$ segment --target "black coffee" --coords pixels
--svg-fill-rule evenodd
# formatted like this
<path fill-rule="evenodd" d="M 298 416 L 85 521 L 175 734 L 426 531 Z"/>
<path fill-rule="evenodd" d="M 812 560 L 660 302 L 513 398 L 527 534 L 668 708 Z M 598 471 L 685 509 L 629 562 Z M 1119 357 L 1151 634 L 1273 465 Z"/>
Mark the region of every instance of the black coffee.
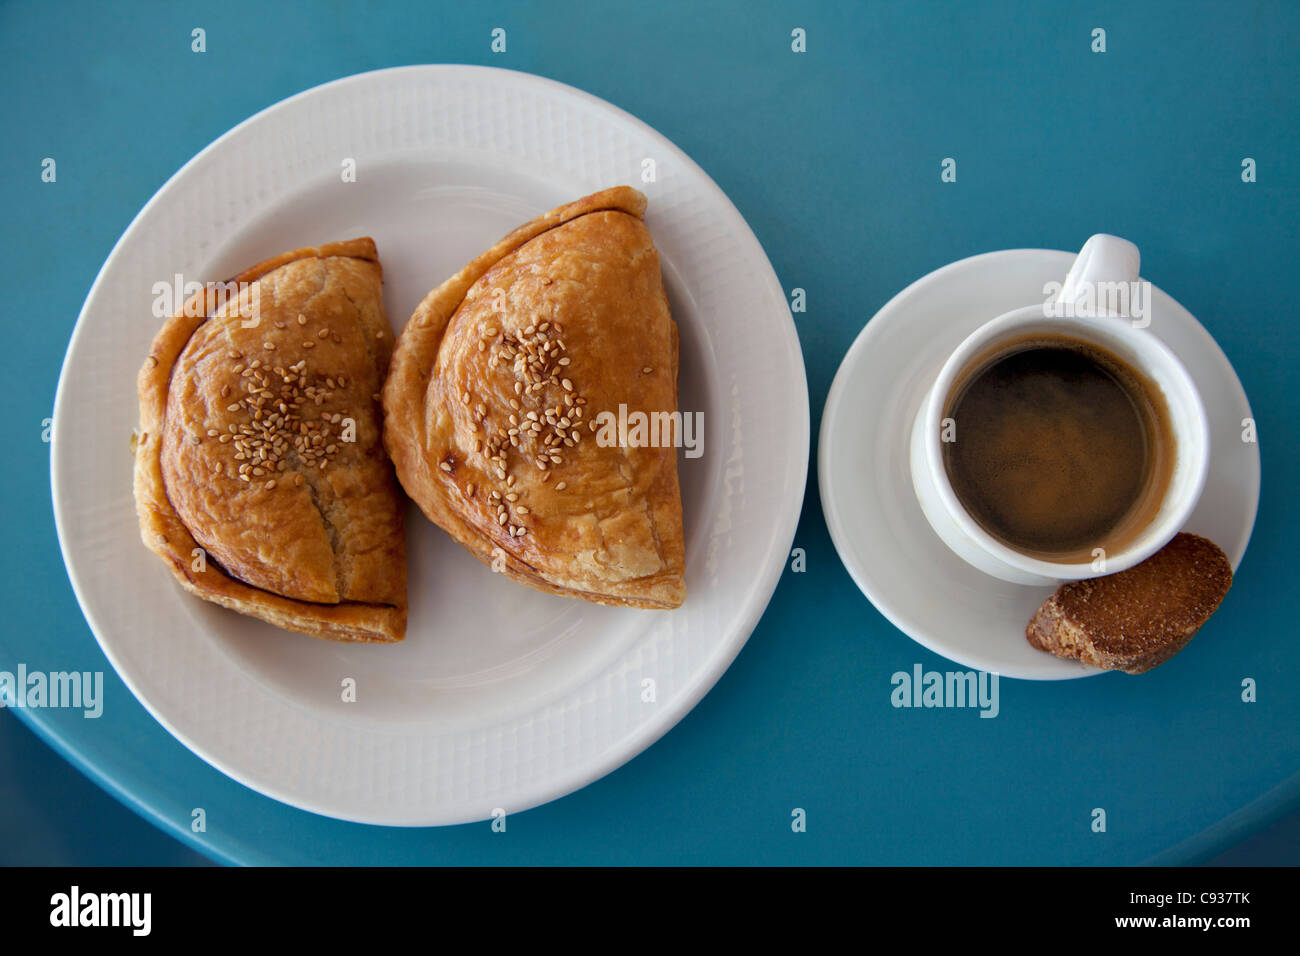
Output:
<path fill-rule="evenodd" d="M 1117 356 L 1084 340 L 1040 333 L 1003 344 L 973 362 L 951 390 L 945 416 L 954 421 L 943 445 L 945 468 L 956 495 L 973 519 L 996 539 L 1028 555 L 1058 562 L 1092 561 L 1094 547 L 1113 553 L 1142 531 L 1157 512 L 1168 485 L 1174 457 L 1173 436 L 1161 390 Z"/>

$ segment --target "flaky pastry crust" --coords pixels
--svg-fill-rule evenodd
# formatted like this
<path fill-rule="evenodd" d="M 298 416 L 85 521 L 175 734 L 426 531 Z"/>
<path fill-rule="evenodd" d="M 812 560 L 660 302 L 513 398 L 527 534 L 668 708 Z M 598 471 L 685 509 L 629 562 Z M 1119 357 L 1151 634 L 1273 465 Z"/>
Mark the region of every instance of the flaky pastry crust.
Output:
<path fill-rule="evenodd" d="M 229 281 L 248 285 L 222 303 L 200 292 L 162 326 L 139 375 L 140 423 L 135 440 L 134 489 L 143 542 L 163 559 L 184 588 L 199 597 L 292 631 L 340 641 L 394 642 L 404 638 L 407 602 L 402 498 L 382 447 L 379 393 L 391 353 L 392 333 L 382 305 L 382 273 L 373 241 L 364 238 L 285 253 L 254 266 Z"/>
<path fill-rule="evenodd" d="M 677 414 L 678 338 L 662 283 L 657 251 L 643 221 L 646 197 L 629 187 L 615 187 L 552 210 L 511 233 L 425 297 L 399 337 L 384 393 L 385 443 L 403 486 L 428 517 L 493 569 L 538 590 L 604 604 L 648 608 L 674 608 L 684 601 L 684 546 L 676 447 L 603 444 L 593 427 L 601 412 Z"/>

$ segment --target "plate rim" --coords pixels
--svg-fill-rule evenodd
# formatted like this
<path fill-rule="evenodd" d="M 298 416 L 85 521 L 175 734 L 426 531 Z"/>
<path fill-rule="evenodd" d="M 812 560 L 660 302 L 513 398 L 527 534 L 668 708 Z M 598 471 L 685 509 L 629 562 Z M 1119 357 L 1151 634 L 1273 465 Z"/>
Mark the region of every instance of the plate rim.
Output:
<path fill-rule="evenodd" d="M 1033 247 L 1018 247 L 983 252 L 948 262 L 913 280 L 889 298 L 858 331 L 836 370 L 823 407 L 818 430 L 817 474 L 819 495 L 824 519 L 838 557 L 854 583 L 875 609 L 895 628 L 909 639 L 950 662 L 998 674 L 1000 678 L 1038 682 L 1068 681 L 1105 675 L 1107 670 L 1082 666 L 1075 672 L 1063 671 L 1058 675 L 1031 676 L 1013 675 L 952 656 L 948 648 L 942 647 L 920 629 L 903 623 L 905 619 L 891 601 L 877 596 L 878 589 L 867 584 L 856 561 L 844 557 L 848 533 L 839 507 L 829 458 L 834 418 L 838 416 L 851 375 L 850 365 L 856 366 L 875 335 L 872 330 L 879 316 L 902 305 L 924 286 L 943 281 L 947 273 L 977 266 L 981 260 L 1048 255 L 1069 258 L 1077 256 L 1077 252 Z M 1235 369 L 1220 345 L 1195 315 L 1165 290 L 1153 285 L 1191 319 L 1192 325 L 1231 374 L 1231 382 L 1246 409 L 1250 408 L 1249 399 Z M 1253 486 L 1249 524 L 1238 556 L 1230 555 L 1235 573 L 1247 550 L 1258 516 L 1262 477 L 1262 465 L 1257 445 L 1255 453 L 1260 480 Z"/>
<path fill-rule="evenodd" d="M 102 634 L 104 625 L 87 606 L 87 587 L 75 569 L 65 527 L 69 519 L 60 500 L 60 472 L 68 466 L 57 439 L 57 423 L 67 406 L 69 362 L 87 327 L 87 315 L 142 219 L 157 204 L 162 204 L 191 169 L 206 160 L 247 127 L 279 111 L 292 109 L 299 101 L 388 77 L 419 77 L 433 82 L 450 75 L 495 77 L 537 88 L 551 95 L 572 98 L 629 125 L 660 144 L 738 226 L 733 234 L 765 268 L 756 277 L 777 300 L 785 301 L 784 289 L 761 242 L 735 204 L 701 166 L 664 134 L 627 111 L 591 93 L 550 78 L 523 71 L 469 64 L 437 63 L 381 68 L 331 79 L 273 102 L 232 126 L 192 156 L 163 183 L 133 217 L 102 264 L 84 300 L 66 347 L 58 378 L 52 416 L 56 424 L 50 458 L 50 488 L 60 554 L 80 610 L 99 647 L 123 683 L 148 714 L 192 754 L 237 783 L 285 805 L 340 821 L 395 827 L 433 827 L 471 824 L 488 818 L 483 816 L 447 818 L 431 813 L 417 820 L 339 812 L 313 799 L 289 794 L 259 773 L 241 772 L 209 753 L 162 714 L 123 667 Z M 676 726 L 717 683 L 748 641 L 776 591 L 806 501 L 811 438 L 811 415 L 806 368 L 794 318 L 786 312 L 784 352 L 792 359 L 790 383 L 803 413 L 795 415 L 789 439 L 797 452 L 786 461 L 784 478 L 792 493 L 768 539 L 775 544 L 754 584 L 751 597 L 730 620 L 731 635 L 720 643 L 712 656 L 702 660 L 671 702 L 610 747 L 577 765 L 579 771 L 552 775 L 547 783 L 512 808 L 512 814 L 542 806 L 585 787 L 634 759 Z M 111 779 L 83 754 L 78 755 L 100 781 Z M 142 805 L 136 796 L 113 784 L 114 791 L 129 796 L 132 805 Z"/>

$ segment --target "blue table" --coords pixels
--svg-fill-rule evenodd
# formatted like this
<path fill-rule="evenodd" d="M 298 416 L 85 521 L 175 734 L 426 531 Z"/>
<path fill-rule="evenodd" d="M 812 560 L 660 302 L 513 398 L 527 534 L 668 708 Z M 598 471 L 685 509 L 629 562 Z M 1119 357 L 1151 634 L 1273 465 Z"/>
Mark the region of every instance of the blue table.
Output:
<path fill-rule="evenodd" d="M 0 6 L 0 61 L 8 142 L 0 191 L 7 217 L 1 431 L 8 545 L 0 555 L 6 612 L 0 635 L 0 669 L 105 670 L 104 716 L 94 721 L 63 709 L 15 711 L 53 747 L 145 817 L 218 860 L 254 863 L 1119 864 L 1202 860 L 1300 806 L 1300 655 L 1292 597 L 1296 482 L 1295 305 L 1284 296 L 1296 259 L 1300 7 L 1290 4 L 1089 4 L 1085 13 L 1017 3 L 594 4 L 340 4 L 298 10 L 230 0 L 182 11 L 167 3 Z M 266 800 L 208 767 L 157 726 L 112 672 L 82 618 L 62 567 L 49 503 L 48 446 L 41 441 L 65 347 L 85 293 L 116 239 L 155 190 L 195 152 L 248 115 L 302 89 L 354 72 L 417 62 L 469 62 L 540 73 L 598 95 L 642 118 L 680 145 L 722 186 L 751 224 L 786 287 L 806 289 L 807 312 L 797 314 L 816 426 L 836 365 L 865 321 L 901 287 L 946 262 L 983 251 L 1023 246 L 1074 249 L 1097 230 L 1130 237 L 1143 249 L 1143 273 L 1199 316 L 1237 368 L 1258 419 L 1265 482 L 1253 542 L 1222 610 L 1182 655 L 1148 675 L 1047 684 L 1003 681 L 999 717 L 982 721 L 973 710 L 893 709 L 892 673 L 947 666 L 885 622 L 853 585 L 829 542 L 812 473 L 795 545 L 807 551 L 807 572 L 787 573 L 748 645 L 712 693 L 665 738 L 617 772 L 565 799 L 512 818 L 506 836 L 481 825 L 435 830 L 382 829 L 331 821 Z M 958 182 L 940 183 L 943 158 L 958 159 Z M 492 28 L 507 29 L 507 53 L 490 51 Z M 207 809 L 207 831 L 190 832 L 192 807 Z M 807 833 L 791 832 L 792 809 L 807 810 Z M 43 158 L 57 160 L 57 182 L 41 182 Z M 193 28 L 204 28 L 207 53 L 191 52 Z M 1258 683 L 1257 702 L 1241 701 L 1244 677 Z M 1107 810 L 1107 832 L 1090 828 L 1095 807 Z M 1255 159 L 1257 182 L 1242 182 L 1242 160 Z M 806 53 L 792 52 L 793 29 L 806 30 Z M 1106 52 L 1093 52 L 1095 27 L 1105 29 Z"/>

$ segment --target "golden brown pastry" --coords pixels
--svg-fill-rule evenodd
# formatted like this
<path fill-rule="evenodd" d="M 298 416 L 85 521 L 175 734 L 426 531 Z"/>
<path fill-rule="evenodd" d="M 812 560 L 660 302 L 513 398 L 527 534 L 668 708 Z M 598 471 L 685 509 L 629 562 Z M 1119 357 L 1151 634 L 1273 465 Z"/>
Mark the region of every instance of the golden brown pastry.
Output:
<path fill-rule="evenodd" d="M 293 251 L 258 264 L 230 281 L 243 284 L 239 297 L 222 303 L 201 292 L 167 322 L 156 337 L 139 376 L 140 424 L 135 443 L 135 495 L 144 543 L 167 563 L 183 587 L 197 596 L 290 630 L 341 641 L 393 642 L 404 638 L 407 607 L 403 502 L 382 447 L 380 392 L 393 341 L 381 298 L 382 273 L 373 241 L 366 238 Z"/>
<path fill-rule="evenodd" d="M 664 292 L 656 249 L 642 220 L 646 198 L 635 190 L 620 186 L 562 206 L 517 229 L 425 297 L 399 337 L 384 392 L 385 442 L 403 486 L 428 517 L 493 569 L 539 590 L 604 604 L 651 608 L 677 608 L 685 598 L 684 547 L 676 448 L 661 441 L 657 447 L 602 441 L 594 426 L 601 413 L 676 415 L 678 336 Z"/>

